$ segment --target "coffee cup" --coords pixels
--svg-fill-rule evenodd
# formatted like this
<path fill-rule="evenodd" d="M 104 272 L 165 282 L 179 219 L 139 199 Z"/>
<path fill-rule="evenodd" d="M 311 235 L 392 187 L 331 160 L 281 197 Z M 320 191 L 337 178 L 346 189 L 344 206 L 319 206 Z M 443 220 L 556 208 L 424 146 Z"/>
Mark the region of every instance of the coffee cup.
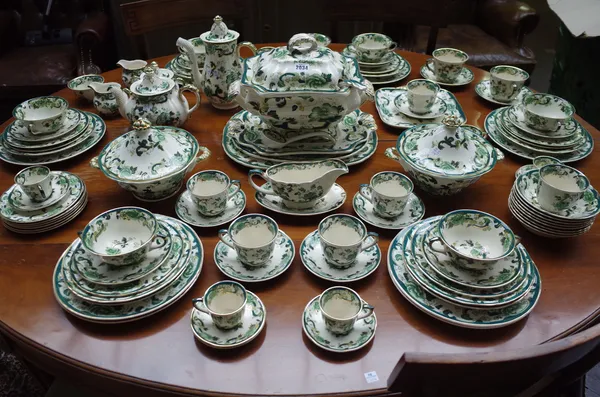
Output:
<path fill-rule="evenodd" d="M 220 240 L 225 244 L 235 250 L 240 261 L 247 266 L 260 266 L 265 264 L 270 258 L 274 248 L 276 238 L 279 230 L 276 222 L 269 217 L 261 214 L 249 214 L 238 218 L 232 222 L 228 229 L 222 229 L 218 232 Z"/>
<path fill-rule="evenodd" d="M 417 114 L 424 114 L 430 111 L 434 104 L 441 87 L 434 82 L 424 79 L 411 80 L 407 85 L 407 98 L 410 111 Z"/>
<path fill-rule="evenodd" d="M 216 327 L 226 330 L 236 328 L 241 324 L 246 305 L 247 297 L 246 289 L 239 283 L 232 281 L 220 281 L 210 286 L 205 292 L 203 296 L 192 300 L 194 308 L 209 315 Z"/>
<path fill-rule="evenodd" d="M 215 170 L 207 170 L 196 173 L 188 179 L 186 186 L 199 213 L 205 216 L 216 216 L 223 213 L 226 208 L 228 200 L 240 190 L 240 181 L 236 180 L 231 180 L 225 173 Z"/>
<path fill-rule="evenodd" d="M 52 183 L 53 175 L 48 167 L 42 166 L 32 166 L 24 169 L 17 173 L 14 179 L 15 182 L 22 191 L 34 202 L 41 202 L 49 198 L 52 193 Z"/>
<path fill-rule="evenodd" d="M 540 206 L 546 210 L 555 213 L 559 213 L 572 207 L 577 201 L 583 197 L 585 191 L 589 189 L 590 183 L 587 177 L 582 173 L 574 168 L 560 164 L 551 164 L 544 166 L 539 170 L 540 180 L 538 187 L 537 199 Z"/>
<path fill-rule="evenodd" d="M 366 302 L 353 290 L 349 288 L 340 286 L 335 286 L 326 290 L 320 295 L 319 304 L 322 316 L 327 330 L 332 333 L 338 335 L 344 335 L 349 333 L 354 327 L 356 321 L 373 315 L 374 308 Z"/>
<path fill-rule="evenodd" d="M 525 123 L 530 127 L 540 131 L 555 131 L 566 121 L 572 118 L 575 112 L 574 107 L 567 101 L 559 97 L 548 94 L 541 93 L 537 94 L 531 94 L 524 98 L 523 103 L 524 115 Z"/>
<path fill-rule="evenodd" d="M 391 51 L 395 49 L 397 45 L 391 38 L 383 34 L 377 33 L 364 33 L 355 37 L 352 41 L 352 45 L 357 55 L 357 59 L 362 62 L 374 63 L 379 62 Z"/>
<path fill-rule="evenodd" d="M 529 76 L 527 72 L 517 67 L 505 65 L 498 65 L 490 69 L 490 89 L 492 97 L 497 101 L 508 102 L 516 98 Z"/>
<path fill-rule="evenodd" d="M 434 74 L 438 80 L 445 82 L 454 82 L 461 72 L 465 63 L 469 58 L 467 54 L 461 50 L 450 48 L 441 48 L 433 51 L 432 56 L 434 57 L 427 60 L 426 65 Z"/>
<path fill-rule="evenodd" d="M 357 218 L 349 215 L 341 214 L 335 214 L 327 217 L 320 222 L 318 229 L 321 244 L 326 262 L 333 267 L 340 268 L 347 268 L 353 265 L 356 261 L 357 256 L 362 252 L 377 244 L 379 238 L 377 233 L 372 232 L 368 232 L 364 223 Z"/>
<path fill-rule="evenodd" d="M 379 216 L 385 218 L 394 218 L 402 214 L 412 192 L 414 188 L 412 181 L 407 177 L 401 173 L 389 171 L 384 171 L 374 175 L 371 179 L 369 184 L 361 184 L 359 190 L 359 194 L 372 204 L 374 213 Z"/>

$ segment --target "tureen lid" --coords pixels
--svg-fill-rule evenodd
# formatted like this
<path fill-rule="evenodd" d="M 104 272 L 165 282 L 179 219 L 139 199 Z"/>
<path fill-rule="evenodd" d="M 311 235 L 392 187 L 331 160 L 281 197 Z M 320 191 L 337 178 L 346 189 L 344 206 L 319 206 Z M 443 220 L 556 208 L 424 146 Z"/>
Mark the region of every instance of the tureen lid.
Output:
<path fill-rule="evenodd" d="M 223 18 L 218 15 L 213 19 L 214 22 L 212 26 L 210 31 L 201 34 L 200 38 L 205 42 L 222 43 L 231 41 L 235 40 L 239 37 L 239 33 L 233 30 L 228 29 L 227 25 L 223 22 Z"/>
<path fill-rule="evenodd" d="M 496 164 L 496 153 L 491 145 L 481 136 L 465 128 L 461 128 L 462 122 L 455 116 L 447 116 L 442 120 L 442 124 L 422 124 L 406 130 L 397 143 L 397 150 L 406 161 L 418 169 L 423 170 L 433 175 L 454 176 L 474 176 L 488 171 Z"/>
<path fill-rule="evenodd" d="M 355 60 L 346 57 L 324 46 L 320 46 L 315 38 L 309 34 L 301 33 L 293 36 L 287 46 L 277 47 L 268 51 L 264 51 L 253 57 L 246 59 L 244 71 L 241 82 L 262 91 L 280 92 L 295 91 L 337 91 L 348 86 L 353 82 L 362 84 L 363 80 Z"/>
<path fill-rule="evenodd" d="M 106 176 L 117 181 L 132 182 L 144 182 L 159 179 L 186 169 L 189 164 L 194 161 L 199 149 L 197 140 L 188 132 L 182 129 L 168 126 L 152 126 L 147 119 L 137 119 L 133 125 L 133 130 L 121 135 L 111 142 L 103 149 L 98 158 L 99 167 Z"/>
<path fill-rule="evenodd" d="M 168 92 L 174 87 L 175 81 L 167 76 L 169 75 L 161 73 L 156 62 L 153 62 L 144 68 L 140 79 L 134 82 L 131 86 L 131 91 L 137 95 L 147 96 L 156 95 Z"/>

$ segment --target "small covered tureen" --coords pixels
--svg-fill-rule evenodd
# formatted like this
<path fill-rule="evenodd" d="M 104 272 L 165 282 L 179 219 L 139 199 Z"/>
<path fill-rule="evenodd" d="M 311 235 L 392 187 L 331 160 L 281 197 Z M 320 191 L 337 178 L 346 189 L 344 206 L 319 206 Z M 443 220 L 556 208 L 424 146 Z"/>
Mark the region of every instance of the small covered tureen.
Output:
<path fill-rule="evenodd" d="M 498 151 L 485 140 L 480 132 L 474 127 L 461 126 L 461 122 L 456 116 L 448 116 L 443 119 L 442 124 L 421 124 L 406 130 L 397 140 L 396 147 L 387 149 L 384 155 L 399 162 L 421 188 L 429 193 L 439 195 L 449 195 L 457 193 L 478 180 L 483 175 L 492 170 L 498 160 L 504 157 L 502 153 Z"/>
<path fill-rule="evenodd" d="M 294 137 L 319 130 L 327 129 L 330 125 L 340 122 L 344 116 L 359 108 L 365 101 L 373 99 L 373 87 L 360 73 L 356 60 L 342 55 L 326 47 L 320 46 L 313 36 L 308 34 L 296 34 L 290 40 L 288 45 L 261 52 L 256 56 L 246 59 L 241 80 L 231 85 L 230 92 L 236 96 L 236 101 L 247 111 L 260 117 L 275 130 L 288 138 Z"/>
<path fill-rule="evenodd" d="M 129 191 L 137 198 L 143 201 L 158 201 L 174 195 L 182 186 L 185 175 L 194 168 L 197 163 L 209 157 L 210 152 L 206 147 L 200 146 L 194 136 L 182 129 L 165 126 L 152 126 L 147 119 L 137 119 L 133 125 L 134 129 L 120 136 L 105 146 L 98 157 L 93 158 L 90 163 L 93 167 L 98 168 L 109 178 L 116 181 L 120 186 Z"/>

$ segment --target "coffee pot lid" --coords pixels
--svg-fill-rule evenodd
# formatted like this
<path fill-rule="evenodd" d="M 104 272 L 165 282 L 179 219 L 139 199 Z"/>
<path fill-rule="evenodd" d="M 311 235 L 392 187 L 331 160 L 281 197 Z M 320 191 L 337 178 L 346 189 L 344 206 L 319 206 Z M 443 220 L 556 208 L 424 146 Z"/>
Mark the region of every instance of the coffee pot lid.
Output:
<path fill-rule="evenodd" d="M 233 30 L 230 30 L 224 22 L 221 16 L 217 15 L 213 20 L 214 22 L 212 26 L 210 31 L 203 33 L 200 37 L 204 42 L 213 43 L 223 43 L 235 40 L 239 37 L 239 33 Z"/>

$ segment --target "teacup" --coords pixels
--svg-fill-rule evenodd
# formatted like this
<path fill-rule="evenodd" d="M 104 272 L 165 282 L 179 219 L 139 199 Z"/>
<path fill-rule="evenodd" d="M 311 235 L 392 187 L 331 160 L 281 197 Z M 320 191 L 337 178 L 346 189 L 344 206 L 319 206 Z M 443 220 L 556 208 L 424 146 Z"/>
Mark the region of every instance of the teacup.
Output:
<path fill-rule="evenodd" d="M 220 281 L 210 286 L 205 292 L 203 297 L 192 299 L 194 308 L 211 316 L 212 321 L 216 327 L 226 330 L 235 328 L 241 325 L 247 299 L 246 289 L 239 283 L 232 281 Z"/>
<path fill-rule="evenodd" d="M 319 304 L 326 329 L 332 333 L 338 335 L 344 335 L 349 333 L 354 327 L 356 321 L 372 315 L 375 308 L 366 302 L 353 290 L 349 288 L 340 286 L 335 286 L 326 290 L 320 295 Z"/>
<path fill-rule="evenodd" d="M 407 98 L 410 111 L 417 114 L 424 114 L 431 110 L 434 104 L 440 89 L 440 86 L 434 82 L 424 79 L 411 80 L 407 85 Z M 400 107 L 397 101 L 401 98 L 399 95 L 395 100 L 396 106 Z"/>
<path fill-rule="evenodd" d="M 529 76 L 527 72 L 517 67 L 505 65 L 498 65 L 490 69 L 490 89 L 492 97 L 496 100 L 503 102 L 508 102 L 516 98 Z"/>
<path fill-rule="evenodd" d="M 364 62 L 380 62 L 388 53 L 396 48 L 397 44 L 389 37 L 383 34 L 377 33 L 364 33 L 354 37 L 352 44 L 356 52 L 358 60 Z"/>
<path fill-rule="evenodd" d="M 560 164 L 551 164 L 543 166 L 539 171 L 540 181 L 538 188 L 537 199 L 540 206 L 544 209 L 554 213 L 558 213 L 569 208 L 578 200 L 582 197 L 590 185 L 588 178 L 582 173 L 574 168 Z"/>
<path fill-rule="evenodd" d="M 274 248 L 275 242 L 278 232 L 278 225 L 274 220 L 267 216 L 260 214 L 249 214 L 238 218 L 230 225 L 228 229 L 222 229 L 218 232 L 220 240 L 225 244 L 235 250 L 240 261 L 247 266 L 260 266 L 265 264 L 270 258 Z"/>
<path fill-rule="evenodd" d="M 32 134 L 42 134 L 54 132 L 61 128 L 64 123 L 68 107 L 68 102 L 63 98 L 56 96 L 45 96 L 27 100 L 16 106 L 13 111 L 13 116 L 25 125 Z"/>
<path fill-rule="evenodd" d="M 437 233 L 440 237 L 433 237 L 426 242 L 433 251 L 450 256 L 460 266 L 477 269 L 486 267 L 510 255 L 521 241 L 504 222 L 492 215 L 481 211 L 473 210 L 455 210 L 442 217 L 437 226 Z M 440 243 L 442 248 L 435 248 L 434 243 Z"/>
<path fill-rule="evenodd" d="M 225 173 L 215 170 L 207 170 L 196 173 L 187 180 L 187 188 L 190 192 L 192 199 L 201 215 L 208 216 L 215 216 L 224 212 L 226 208 L 228 200 L 240 190 L 240 181 L 236 180 L 231 180 Z M 231 191 L 230 186 L 235 186 Z"/>
<path fill-rule="evenodd" d="M 32 166 L 22 170 L 15 176 L 14 181 L 25 194 L 34 202 L 42 202 L 51 196 L 52 192 L 52 182 L 53 176 L 49 168 L 44 166 Z"/>
<path fill-rule="evenodd" d="M 75 93 L 78 98 L 82 98 L 90 102 L 92 102 L 94 98 L 94 91 L 90 88 L 89 83 L 103 83 L 104 79 L 101 75 L 90 74 L 76 77 L 68 82 L 67 87 Z"/>
<path fill-rule="evenodd" d="M 552 164 L 561 164 L 563 163 L 559 160 L 553 157 L 549 156 L 538 156 L 534 158 L 532 162 L 533 166 L 534 166 L 539 169 L 543 167 L 544 166 Z"/>
<path fill-rule="evenodd" d="M 357 256 L 363 251 L 377 244 L 379 239 L 378 234 L 373 232 L 368 232 L 364 223 L 357 218 L 349 215 L 341 214 L 335 214 L 327 217 L 319 223 L 318 230 L 321 244 L 326 262 L 333 267 L 340 268 L 347 268 L 353 265 L 356 261 Z"/>
<path fill-rule="evenodd" d="M 363 196 L 365 199 L 373 204 L 373 210 L 376 215 L 385 218 L 393 218 L 398 216 L 403 213 L 405 207 L 414 188 L 412 181 L 408 177 L 398 172 L 384 171 L 374 175 L 371 179 L 369 184 L 361 184 L 359 190 L 359 194 Z"/>
<path fill-rule="evenodd" d="M 559 128 L 561 124 L 568 120 L 574 115 L 575 111 L 574 107 L 567 101 L 554 95 L 540 93 L 538 94 L 531 94 L 524 98 L 523 103 L 524 115 L 525 123 L 532 128 L 541 131 L 555 131 Z"/>
<path fill-rule="evenodd" d="M 139 207 L 120 207 L 105 212 L 92 219 L 79 235 L 85 249 L 89 252 L 100 257 L 106 263 L 117 266 L 121 266 L 136 263 L 144 259 L 149 251 L 163 247 L 169 238 L 158 233 L 159 225 L 157 219 L 151 212 Z"/>
<path fill-rule="evenodd" d="M 467 54 L 461 50 L 450 48 L 441 48 L 433 51 L 432 55 L 433 59 L 428 59 L 426 63 L 426 67 L 429 68 L 440 81 L 449 82 L 455 81 L 461 72 L 465 63 L 469 58 Z"/>

